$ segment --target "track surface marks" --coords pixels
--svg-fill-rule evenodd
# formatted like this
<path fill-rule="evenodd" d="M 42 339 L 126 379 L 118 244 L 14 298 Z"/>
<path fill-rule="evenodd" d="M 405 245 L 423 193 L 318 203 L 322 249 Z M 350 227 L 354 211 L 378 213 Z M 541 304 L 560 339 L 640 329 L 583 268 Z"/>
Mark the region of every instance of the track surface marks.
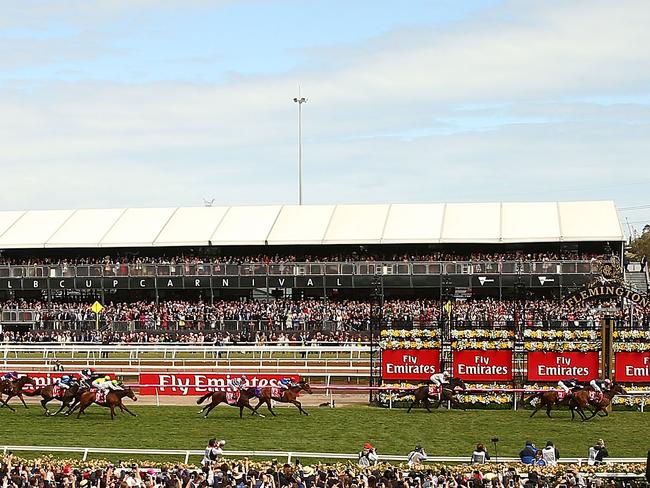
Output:
<path fill-rule="evenodd" d="M 547 440 L 553 440 L 563 456 L 586 456 L 588 447 L 599 438 L 604 439 L 612 457 L 642 457 L 648 453 L 648 414 L 629 412 L 614 412 L 610 417 L 595 419 L 587 423 L 570 422 L 568 412 L 555 412 L 556 418 L 549 419 L 541 415 L 531 420 L 527 411 L 439 411 L 429 414 L 420 409 L 407 415 L 404 410 L 393 410 L 356 406 L 332 409 L 308 406 L 310 417 L 300 416 L 294 408 L 277 408 L 277 418 L 271 418 L 267 411 L 260 409 L 267 417 L 259 418 L 246 414 L 239 420 L 238 409 L 221 405 L 213 410 L 207 420 L 197 415 L 198 406 L 146 406 L 127 401 L 129 408 L 138 414 L 138 418 L 120 415 L 111 423 L 108 409 L 92 406 L 81 419 L 61 417 L 45 417 L 39 406 L 31 405 L 27 411 L 21 407 L 16 414 L 0 408 L 0 444 L 163 449 L 203 449 L 207 439 L 214 436 L 228 440 L 227 450 L 264 450 L 334 452 L 356 453 L 365 441 L 373 443 L 381 454 L 406 454 L 419 441 L 430 455 L 469 455 L 478 441 L 490 446 L 491 437 L 500 437 L 499 456 L 516 456 L 528 438 L 542 448 Z M 115 461 L 123 457 L 117 455 L 110 458 Z"/>

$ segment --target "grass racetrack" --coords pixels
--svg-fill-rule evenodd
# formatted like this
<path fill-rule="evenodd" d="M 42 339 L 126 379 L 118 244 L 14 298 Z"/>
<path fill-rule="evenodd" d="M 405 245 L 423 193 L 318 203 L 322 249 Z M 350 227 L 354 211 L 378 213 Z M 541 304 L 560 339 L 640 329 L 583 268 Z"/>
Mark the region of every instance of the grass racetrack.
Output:
<path fill-rule="evenodd" d="M 356 453 L 364 442 L 372 442 L 381 454 L 407 454 L 418 441 L 430 455 L 469 455 L 477 442 L 484 442 L 489 448 L 491 437 L 500 437 L 499 456 L 516 456 L 526 440 L 530 439 L 542 447 L 548 439 L 553 440 L 564 457 L 586 456 L 588 447 L 602 437 L 605 441 L 612 457 L 645 457 L 650 446 L 647 415 L 636 412 L 613 412 L 608 418 L 597 418 L 585 423 L 571 422 L 568 411 L 555 412 L 555 419 L 549 419 L 541 413 L 529 420 L 527 411 L 439 411 L 429 414 L 419 409 L 408 414 L 402 409 L 391 410 L 358 406 L 332 409 L 309 407 L 310 417 L 300 416 L 294 408 L 276 408 L 278 417 L 257 418 L 245 413 L 243 419 L 238 419 L 239 409 L 222 406 L 215 408 L 207 420 L 197 415 L 198 407 L 166 406 L 142 406 L 127 400 L 129 408 L 139 415 L 137 419 L 120 413 L 112 423 L 108 410 L 93 405 L 79 421 L 73 417 L 45 417 L 40 406 L 33 405 L 27 410 L 14 405 L 19 410 L 15 414 L 0 408 L 0 445 L 23 445 L 171 449 L 202 449 L 211 436 L 226 439 L 228 450 L 270 450 Z M 125 457 L 100 455 L 115 461 Z M 24 454 L 33 457 L 37 454 Z"/>

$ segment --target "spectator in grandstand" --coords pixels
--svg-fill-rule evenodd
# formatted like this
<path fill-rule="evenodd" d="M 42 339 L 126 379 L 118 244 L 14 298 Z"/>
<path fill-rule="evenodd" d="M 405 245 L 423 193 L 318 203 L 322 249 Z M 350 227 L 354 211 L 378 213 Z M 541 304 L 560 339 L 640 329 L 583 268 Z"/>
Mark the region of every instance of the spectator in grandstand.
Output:
<path fill-rule="evenodd" d="M 532 441 L 527 440 L 523 449 L 519 452 L 520 458 L 522 463 L 527 464 L 532 464 L 536 454 L 537 450 Z"/>
<path fill-rule="evenodd" d="M 590 447 L 588 451 L 588 465 L 597 465 L 601 464 L 604 460 L 604 458 L 609 457 L 609 453 L 605 446 L 604 439 L 598 439 L 595 445 Z"/>
<path fill-rule="evenodd" d="M 560 457 L 558 449 L 555 447 L 553 442 L 550 439 L 546 444 L 546 445 L 541 451 L 543 455 L 543 458 L 547 466 L 556 466 L 558 461 Z"/>
<path fill-rule="evenodd" d="M 407 459 L 407 463 L 410 468 L 416 467 L 420 465 L 427 459 L 427 455 L 423 448 L 420 444 L 417 444 L 413 450 L 408 454 Z"/>
<path fill-rule="evenodd" d="M 374 447 L 369 443 L 365 443 L 362 450 L 358 455 L 358 466 L 362 467 L 366 467 L 375 466 L 378 462 L 379 458 Z"/>
<path fill-rule="evenodd" d="M 471 464 L 483 464 L 490 459 L 489 454 L 483 443 L 478 443 L 475 449 L 472 454 L 471 459 Z"/>

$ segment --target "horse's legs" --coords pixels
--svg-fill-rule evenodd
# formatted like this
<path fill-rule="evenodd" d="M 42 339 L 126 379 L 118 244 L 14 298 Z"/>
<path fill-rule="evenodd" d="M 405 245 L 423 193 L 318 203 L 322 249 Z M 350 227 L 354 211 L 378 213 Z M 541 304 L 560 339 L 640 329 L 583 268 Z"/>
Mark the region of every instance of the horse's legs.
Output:
<path fill-rule="evenodd" d="M 22 393 L 18 393 L 17 395 L 26 409 L 28 408 L 28 407 L 24 400 Z"/>
<path fill-rule="evenodd" d="M 207 411 L 204 415 L 204 418 L 208 419 L 207 418 L 207 417 L 211 410 L 219 404 L 213 402 L 211 403 L 205 407 L 204 406 L 204 410 L 207 406 Z"/>
<path fill-rule="evenodd" d="M 423 404 L 428 412 L 430 413 L 432 412 L 430 407 L 430 403 L 427 396 L 422 401 Z"/>
<path fill-rule="evenodd" d="M 54 416 L 59 414 L 65 407 L 69 407 L 69 401 L 67 401 L 63 400 L 60 407 L 53 415 Z"/>
<path fill-rule="evenodd" d="M 546 407 L 546 415 L 549 417 L 547 418 L 552 418 L 551 413 L 552 407 L 551 403 L 548 403 Z"/>
<path fill-rule="evenodd" d="M 111 420 L 114 420 L 115 413 L 114 408 L 115 410 L 115 406 L 114 405 L 110 405 L 109 408 L 110 408 L 111 416 Z"/>
<path fill-rule="evenodd" d="M 418 403 L 418 400 L 417 399 L 412 402 L 407 410 L 407 413 L 410 413 L 411 410 L 416 403 Z"/>
<path fill-rule="evenodd" d="M 543 403 L 540 402 L 534 409 L 529 418 L 531 418 L 543 407 Z"/>
<path fill-rule="evenodd" d="M 17 411 L 12 407 L 8 404 L 9 397 L 6 401 L 0 398 L 0 402 L 1 402 L 3 407 L 5 406 L 11 410 L 11 411 L 15 413 Z"/>
<path fill-rule="evenodd" d="M 40 402 L 45 411 L 46 412 L 44 412 L 46 416 L 49 416 L 50 414 L 49 410 L 47 406 L 48 402 L 52 399 L 51 398 L 49 399 L 43 398 Z"/>
<path fill-rule="evenodd" d="M 299 410 L 299 413 L 308 416 L 309 414 L 302 408 L 302 404 L 298 400 L 294 400 L 290 402 L 295 405 Z"/>
<path fill-rule="evenodd" d="M 240 418 L 243 418 L 243 409 L 245 408 L 249 408 L 247 409 L 251 410 L 252 414 L 257 415 L 263 418 L 266 417 L 258 412 L 257 413 L 248 401 L 240 403 Z"/>
<path fill-rule="evenodd" d="M 269 411 L 274 417 L 277 416 L 274 412 L 271 405 L 271 399 L 266 399 L 265 402 Z M 260 398 L 260 404 L 259 403 L 255 409 L 255 412 L 258 411 L 256 410 L 262 402 Z"/>
<path fill-rule="evenodd" d="M 134 417 L 137 417 L 137 415 L 132 412 L 121 402 L 118 405 L 122 412 L 126 411 L 128 413 Z"/>

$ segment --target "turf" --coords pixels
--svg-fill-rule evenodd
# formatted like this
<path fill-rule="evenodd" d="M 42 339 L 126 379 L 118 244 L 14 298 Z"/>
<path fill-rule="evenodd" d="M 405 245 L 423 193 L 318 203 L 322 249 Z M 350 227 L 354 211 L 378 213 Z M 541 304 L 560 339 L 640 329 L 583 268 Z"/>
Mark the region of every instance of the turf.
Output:
<path fill-rule="evenodd" d="M 219 405 L 206 420 L 199 416 L 197 407 L 158 407 L 133 404 L 131 409 L 138 414 L 138 419 L 121 414 L 111 423 L 108 410 L 93 405 L 81 419 L 61 417 L 45 417 L 36 405 L 13 414 L 5 409 L 0 410 L 0 444 L 58 446 L 170 449 L 202 449 L 207 439 L 214 436 L 228 440 L 227 448 L 233 450 L 257 450 L 304 451 L 356 453 L 364 442 L 372 442 L 382 454 L 405 454 L 419 441 L 430 455 L 469 455 L 478 441 L 490 446 L 491 437 L 499 437 L 499 456 L 516 456 L 527 438 L 542 446 L 549 439 L 553 440 L 563 456 L 586 456 L 587 448 L 599 438 L 605 438 L 611 457 L 641 457 L 646 455 L 648 447 L 648 418 L 646 414 L 631 412 L 614 412 L 610 417 L 595 419 L 587 423 L 570 422 L 568 412 L 558 412 L 553 420 L 541 415 L 530 420 L 526 411 L 439 411 L 429 414 L 421 409 L 408 414 L 403 410 L 391 410 L 359 406 L 333 409 L 312 407 L 310 417 L 299 416 L 293 408 L 277 408 L 277 418 L 238 417 L 238 409 Z"/>

